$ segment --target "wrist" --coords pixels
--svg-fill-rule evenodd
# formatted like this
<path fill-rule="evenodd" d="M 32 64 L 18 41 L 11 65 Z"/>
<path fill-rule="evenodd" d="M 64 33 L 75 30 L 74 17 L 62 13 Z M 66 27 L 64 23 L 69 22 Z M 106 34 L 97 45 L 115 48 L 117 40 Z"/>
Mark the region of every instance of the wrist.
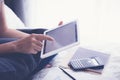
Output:
<path fill-rule="evenodd" d="M 13 41 L 12 42 L 4 43 L 5 44 L 0 44 L 0 54 L 5 54 L 8 53 L 6 54 L 11 53 L 15 53 L 16 51 L 16 47 Z"/>
<path fill-rule="evenodd" d="M 17 41 L 15 41 L 11 42 L 12 47 L 11 45 L 11 50 L 14 52 L 18 52 L 17 47 Z"/>

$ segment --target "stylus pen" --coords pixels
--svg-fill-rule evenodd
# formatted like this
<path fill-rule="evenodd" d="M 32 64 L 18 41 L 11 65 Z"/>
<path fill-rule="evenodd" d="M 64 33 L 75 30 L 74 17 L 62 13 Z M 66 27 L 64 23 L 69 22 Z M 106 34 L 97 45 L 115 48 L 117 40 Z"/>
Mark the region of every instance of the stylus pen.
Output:
<path fill-rule="evenodd" d="M 77 80 L 76 79 L 63 69 L 64 68 L 59 67 L 63 72 L 73 80 Z"/>

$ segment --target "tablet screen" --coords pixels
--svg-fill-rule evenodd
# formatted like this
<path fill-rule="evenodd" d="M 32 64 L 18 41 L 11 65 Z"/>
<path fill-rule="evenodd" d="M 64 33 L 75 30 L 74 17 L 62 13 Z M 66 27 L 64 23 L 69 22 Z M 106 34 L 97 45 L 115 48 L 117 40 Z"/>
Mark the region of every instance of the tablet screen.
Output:
<path fill-rule="evenodd" d="M 51 41 L 46 40 L 44 43 L 44 45 L 43 54 L 44 54 L 57 50 L 57 51 L 61 50 L 66 47 L 72 44 L 77 42 L 78 41 L 77 32 L 77 27 L 76 22 L 72 22 L 70 23 L 69 23 L 65 25 L 59 27 L 55 29 L 47 31 L 45 34 L 50 36 L 54 38 L 55 40 L 51 42 Z"/>

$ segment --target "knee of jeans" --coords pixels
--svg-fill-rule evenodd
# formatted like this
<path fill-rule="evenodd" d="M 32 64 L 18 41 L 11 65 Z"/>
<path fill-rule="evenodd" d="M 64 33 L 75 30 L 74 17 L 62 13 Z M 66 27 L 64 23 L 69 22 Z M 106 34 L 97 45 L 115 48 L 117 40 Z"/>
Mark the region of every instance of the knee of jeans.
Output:
<path fill-rule="evenodd" d="M 2 72 L 1 70 L 0 75 L 0 79 L 3 80 L 19 80 L 21 79 L 17 79 L 19 78 L 17 77 L 15 72 L 13 71 L 6 71 Z"/>
<path fill-rule="evenodd" d="M 6 65 L 5 63 L 1 65 L 1 61 L 0 63 L 0 79 L 3 80 L 20 80 L 18 78 L 18 74 L 17 76 L 16 71 L 14 67 L 9 65 Z"/>
<path fill-rule="evenodd" d="M 11 72 L 15 72 L 15 68 L 14 67 L 10 62 L 8 59 L 0 58 L 0 72 L 7 72 L 7 71 Z"/>
<path fill-rule="evenodd" d="M 0 58 L 0 80 L 22 80 L 23 79 L 27 76 L 29 72 L 25 67 L 21 65 L 21 66 L 16 64 L 16 65 L 10 63 L 8 60 Z"/>

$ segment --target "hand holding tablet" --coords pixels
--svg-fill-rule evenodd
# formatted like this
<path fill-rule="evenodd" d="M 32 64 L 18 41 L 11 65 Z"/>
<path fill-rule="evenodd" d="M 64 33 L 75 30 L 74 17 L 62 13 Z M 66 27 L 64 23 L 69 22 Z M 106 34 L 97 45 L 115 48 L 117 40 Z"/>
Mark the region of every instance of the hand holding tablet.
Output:
<path fill-rule="evenodd" d="M 46 40 L 43 41 L 43 46 L 41 52 L 41 56 L 39 57 L 44 58 L 45 58 L 53 55 L 59 52 L 75 45 L 79 43 L 78 36 L 78 28 L 77 21 L 73 21 L 68 23 L 63 25 L 62 25 L 59 27 L 49 30 L 45 31 L 44 34 L 45 35 L 46 35 L 50 36 L 54 38 L 54 41 L 50 41 Z"/>

